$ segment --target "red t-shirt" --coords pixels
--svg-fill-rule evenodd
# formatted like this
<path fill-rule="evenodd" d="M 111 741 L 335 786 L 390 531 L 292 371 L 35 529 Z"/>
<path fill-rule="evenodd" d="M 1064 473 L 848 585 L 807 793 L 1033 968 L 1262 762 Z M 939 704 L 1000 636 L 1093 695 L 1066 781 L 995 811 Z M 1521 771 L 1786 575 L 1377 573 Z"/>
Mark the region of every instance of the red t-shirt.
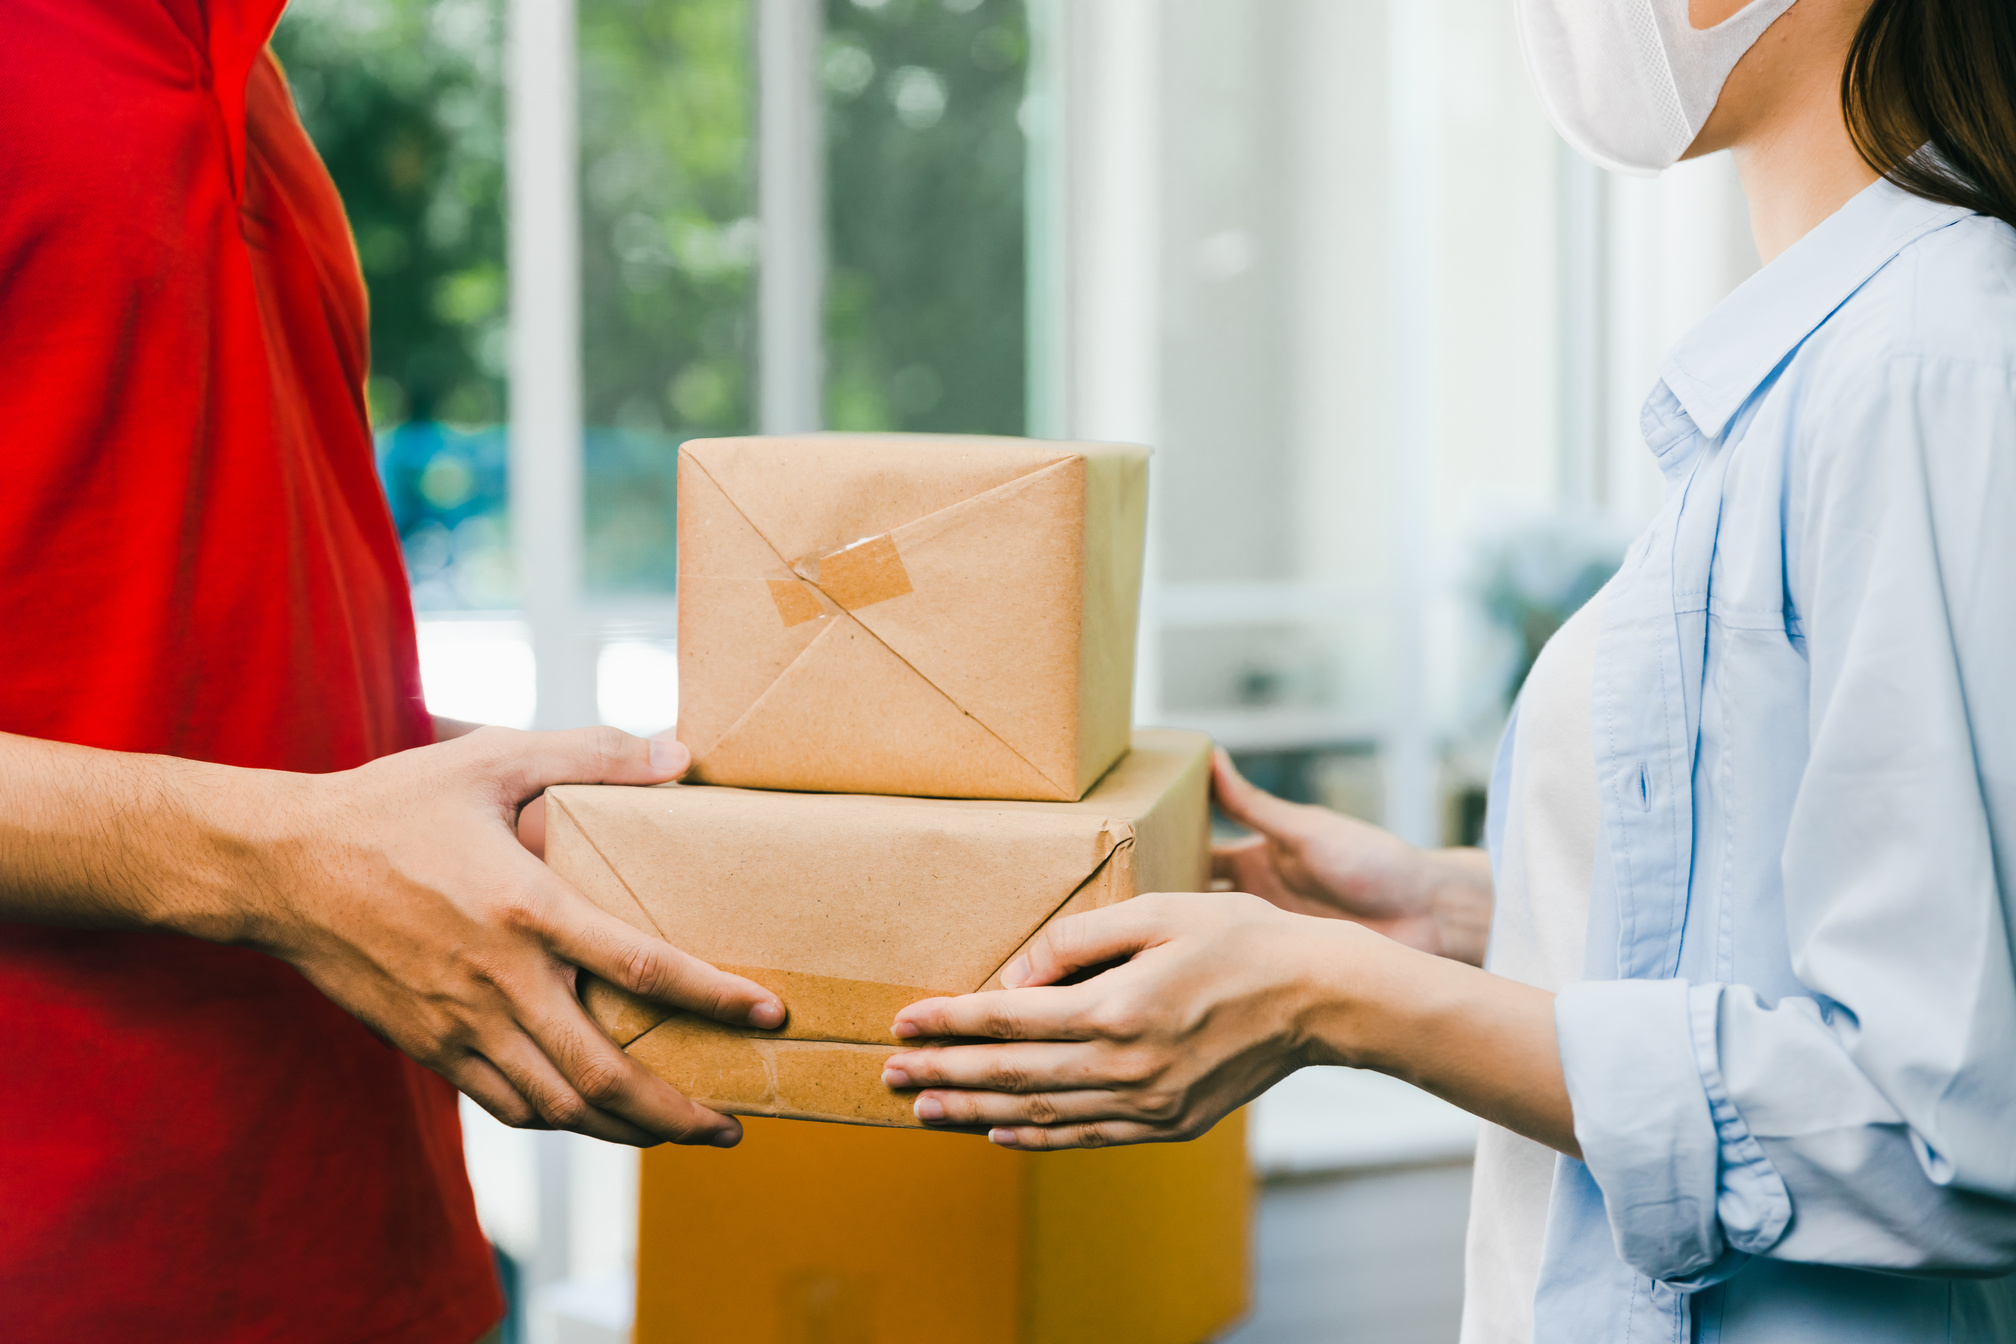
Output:
<path fill-rule="evenodd" d="M 401 556 L 374 468 L 362 389 L 367 363 L 366 298 L 341 206 L 264 48 L 283 0 L 0 0 L 0 688 L 0 732 L 296 772 L 337 770 L 429 741 Z M 468 1344 L 503 1310 L 464 1172 L 454 1090 L 379 1041 L 279 960 L 183 938 L 0 925 L 0 1338 L 23 1344 L 405 1341 Z"/>

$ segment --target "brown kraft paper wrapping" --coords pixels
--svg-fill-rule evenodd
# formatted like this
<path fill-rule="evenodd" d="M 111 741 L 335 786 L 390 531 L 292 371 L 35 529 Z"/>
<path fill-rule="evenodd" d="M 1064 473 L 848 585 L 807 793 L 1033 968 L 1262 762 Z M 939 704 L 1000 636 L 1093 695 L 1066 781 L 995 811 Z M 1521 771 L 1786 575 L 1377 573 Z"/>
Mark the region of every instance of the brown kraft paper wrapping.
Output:
<path fill-rule="evenodd" d="M 679 736 L 694 755 L 690 781 L 757 788 L 943 797 L 1076 801 L 1127 749 L 1145 518 L 1148 450 L 1133 446 L 957 436 L 815 435 L 691 441 L 681 449 L 679 472 Z"/>
<path fill-rule="evenodd" d="M 686 1094 L 723 1112 L 913 1127 L 908 1098 L 880 1084 L 881 1064 L 901 1047 L 887 1033 L 895 1012 L 910 1001 L 997 985 L 998 970 L 1050 920 L 1154 891 L 1202 890 L 1208 878 L 1208 738 L 1185 731 L 1137 732 L 1133 750 L 1081 801 L 1059 804 L 755 791 L 717 787 L 564 786 L 549 790 L 548 863 L 601 908 L 700 957 L 761 982 L 781 995 L 791 1016 L 776 1033 L 724 1026 L 645 1002 L 597 981 L 586 984 L 583 1001 L 611 1038 Z"/>

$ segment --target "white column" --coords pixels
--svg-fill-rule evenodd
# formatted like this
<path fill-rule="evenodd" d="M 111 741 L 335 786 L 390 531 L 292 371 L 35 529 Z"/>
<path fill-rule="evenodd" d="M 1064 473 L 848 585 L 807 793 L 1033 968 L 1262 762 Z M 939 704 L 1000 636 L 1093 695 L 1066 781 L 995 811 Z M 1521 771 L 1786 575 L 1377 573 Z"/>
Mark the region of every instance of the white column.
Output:
<path fill-rule="evenodd" d="M 575 17 L 573 0 L 510 0 L 507 33 L 507 185 L 510 230 L 510 514 L 522 603 L 536 662 L 536 727 L 557 728 L 590 724 L 596 720 L 594 643 L 578 625 L 582 524 L 579 222 L 577 184 Z"/>
<path fill-rule="evenodd" d="M 1155 444 L 1159 436 L 1161 377 L 1161 210 L 1159 107 L 1160 14 L 1156 0 L 1102 0 L 1098 5 L 1032 0 L 1029 11 L 1035 49 L 1030 78 L 1028 213 L 1029 259 L 1029 433 L 1042 436 Z M 1154 595 L 1159 547 L 1156 493 L 1151 487 L 1148 552 L 1135 701 L 1136 720 L 1153 721 L 1159 714 L 1159 644 Z"/>
<path fill-rule="evenodd" d="M 1071 247 L 1068 302 L 1073 349 L 1070 412 L 1073 434 L 1083 438 L 1153 443 L 1159 430 L 1160 260 L 1159 14 L 1156 0 L 1106 0 L 1072 10 L 1074 40 L 1065 69 L 1070 82 L 1065 102 L 1072 145 L 1069 184 Z"/>
<path fill-rule="evenodd" d="M 812 432 L 823 425 L 823 313 L 825 270 L 824 156 L 820 114 L 819 47 L 822 26 L 819 0 L 758 0 L 756 18 L 759 101 L 758 207 L 762 230 L 758 284 L 758 425 L 764 434 Z"/>
<path fill-rule="evenodd" d="M 1062 0 L 1027 0 L 1026 14 L 1031 46 L 1021 118 L 1025 141 L 1025 433 L 1038 438 L 1069 438 L 1071 345 L 1068 312 L 1071 285 L 1069 207 L 1070 158 L 1067 118 L 1068 65 L 1070 61 L 1070 14 Z"/>
<path fill-rule="evenodd" d="M 572 727 L 595 719 L 593 647 L 577 637 L 575 624 L 581 561 L 582 504 L 579 252 L 577 182 L 575 15 L 573 0 L 510 0 L 507 24 L 507 181 L 511 326 L 509 510 L 521 598 L 536 663 L 536 727 Z M 569 1151 L 565 1135 L 549 1132 L 536 1139 L 537 1246 L 528 1274 L 535 1288 L 559 1281 L 569 1273 Z"/>
<path fill-rule="evenodd" d="M 1388 8 L 1389 63 L 1389 385 L 1390 593 L 1392 629 L 1391 697 L 1387 730 L 1382 746 L 1387 827 L 1409 842 L 1426 846 L 1441 843 L 1439 755 L 1432 721 L 1428 654 L 1437 426 L 1436 235 L 1439 222 L 1439 0 L 1392 0 Z"/>
<path fill-rule="evenodd" d="M 1609 175 L 1563 143 L 1559 147 L 1560 422 L 1561 448 L 1556 488 L 1563 504 L 1593 511 L 1608 500 L 1610 467 L 1604 447 L 1611 427 L 1605 413 L 1609 390 L 1609 315 L 1605 302 L 1609 225 L 1607 206 Z"/>

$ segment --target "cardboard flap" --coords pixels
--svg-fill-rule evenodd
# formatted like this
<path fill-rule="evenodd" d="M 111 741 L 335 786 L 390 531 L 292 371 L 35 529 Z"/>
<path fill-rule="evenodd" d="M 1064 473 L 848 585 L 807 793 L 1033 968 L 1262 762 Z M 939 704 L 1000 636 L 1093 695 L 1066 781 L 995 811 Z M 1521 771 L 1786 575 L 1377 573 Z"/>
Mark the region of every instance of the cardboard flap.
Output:
<path fill-rule="evenodd" d="M 549 791 L 549 805 L 562 810 L 610 871 L 623 874 L 619 890 L 573 878 L 596 904 L 718 966 L 787 968 L 799 974 L 934 991 L 980 985 L 1035 926 L 1066 901 L 1132 831 L 1081 808 L 747 791 L 712 787 L 563 786 Z M 700 876 L 690 876 L 681 851 L 703 843 L 708 859 Z"/>
<path fill-rule="evenodd" d="M 922 754 L 947 762 L 938 790 L 953 797 L 1071 798 L 1077 790 L 1052 781 L 865 630 L 852 615 L 840 614 L 702 756 L 695 748 L 694 782 L 726 784 L 787 781 L 799 787 L 896 794 L 912 792 L 914 760 Z M 887 730 L 890 723 L 902 724 L 900 735 Z"/>
<path fill-rule="evenodd" d="M 1011 438 L 830 434 L 790 437 L 696 440 L 682 446 L 682 457 L 696 462 L 784 561 L 833 553 L 864 539 L 876 537 L 1074 455 L 1076 448 Z"/>
<path fill-rule="evenodd" d="M 850 614 L 936 689 L 1014 751 L 1051 785 L 1047 793 L 1018 796 L 1076 798 L 1081 789 L 1076 738 L 1059 736 L 1056 725 L 1075 722 L 1083 559 L 1085 459 L 1075 456 L 897 529 L 888 538 L 905 572 L 908 591 L 853 609 Z M 1014 649 L 1015 675 L 1002 676 L 1003 649 Z"/>

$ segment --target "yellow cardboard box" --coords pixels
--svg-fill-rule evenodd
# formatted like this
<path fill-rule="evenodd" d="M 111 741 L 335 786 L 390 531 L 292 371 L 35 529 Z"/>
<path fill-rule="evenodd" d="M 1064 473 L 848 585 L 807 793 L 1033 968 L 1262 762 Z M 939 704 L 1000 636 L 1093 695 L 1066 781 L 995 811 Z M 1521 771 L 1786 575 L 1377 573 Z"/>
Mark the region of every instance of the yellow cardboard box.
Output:
<path fill-rule="evenodd" d="M 1251 1189 L 1241 1112 L 1193 1143 L 1042 1154 L 1003 1151 L 976 1137 L 754 1120 L 738 1150 L 654 1148 L 644 1158 L 635 1344 L 1206 1344 L 1242 1315 L 1248 1301 Z"/>

